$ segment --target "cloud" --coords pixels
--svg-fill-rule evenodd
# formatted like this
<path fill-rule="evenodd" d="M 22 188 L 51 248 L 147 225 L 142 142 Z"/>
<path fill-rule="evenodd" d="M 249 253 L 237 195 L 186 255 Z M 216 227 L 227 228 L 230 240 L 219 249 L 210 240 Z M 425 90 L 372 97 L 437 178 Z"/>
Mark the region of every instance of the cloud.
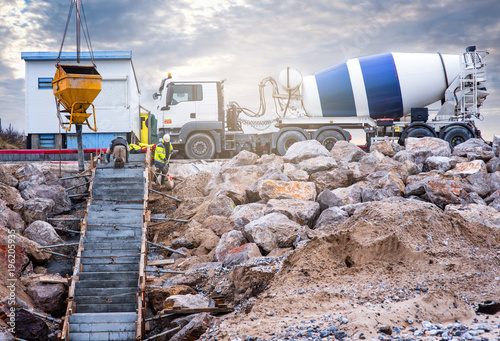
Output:
<path fill-rule="evenodd" d="M 141 102 L 151 110 L 156 106 L 151 97 L 169 71 L 182 78 L 210 77 L 225 79 L 226 101 L 235 100 L 254 109 L 258 107 L 258 84 L 263 77 L 278 75 L 279 71 L 289 66 L 299 69 L 304 75 L 314 73 L 350 58 L 390 51 L 460 53 L 468 44 L 488 49 L 491 53 L 487 60 L 489 71 L 488 88 L 494 91 L 485 102 L 485 129 L 490 135 L 500 121 L 497 114 L 499 108 L 500 70 L 500 24 L 497 17 L 500 12 L 500 3 L 496 0 L 471 1 L 459 0 L 444 0 L 437 2 L 401 0 L 350 0 L 334 1 L 264 0 L 260 1 L 242 0 L 205 0 L 152 1 L 118 0 L 112 1 L 84 0 L 84 7 L 94 50 L 132 50 L 134 63 L 142 91 Z M 9 80 L 23 77 L 25 62 L 19 59 L 21 51 L 58 51 L 69 6 L 67 0 L 14 0 L 0 0 L 0 33 L 2 47 L 0 51 L 0 90 L 10 95 L 8 102 L 2 97 L 2 116 L 19 123 L 19 101 L 24 101 L 23 82 Z M 74 51 L 74 25 L 70 24 L 65 50 Z"/>

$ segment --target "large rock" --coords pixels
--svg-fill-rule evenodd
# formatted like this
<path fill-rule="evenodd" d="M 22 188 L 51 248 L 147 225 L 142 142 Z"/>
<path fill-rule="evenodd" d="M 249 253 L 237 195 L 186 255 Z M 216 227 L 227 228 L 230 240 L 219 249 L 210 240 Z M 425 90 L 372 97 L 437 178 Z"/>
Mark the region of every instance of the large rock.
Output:
<path fill-rule="evenodd" d="M 409 160 L 414 162 L 421 169 L 423 169 L 423 166 L 427 158 L 433 156 L 438 156 L 451 157 L 451 150 L 448 142 L 445 141 L 438 138 L 428 137 L 424 137 L 422 138 L 409 138 L 405 139 L 406 152 L 409 156 Z M 402 162 L 400 157 L 398 157 L 398 161 Z"/>
<path fill-rule="evenodd" d="M 298 199 L 272 199 L 268 201 L 265 209 L 265 213 L 268 214 L 276 212 L 281 213 L 285 215 L 290 219 L 294 221 L 300 225 L 306 225 L 311 226 L 316 218 L 320 212 L 320 206 L 318 202 L 309 201 Z"/>
<path fill-rule="evenodd" d="M 429 137 L 417 138 L 410 138 L 405 138 L 405 147 L 407 152 L 411 154 L 416 154 L 422 151 L 428 151 L 430 156 L 440 156 L 451 157 L 451 150 L 448 142 L 438 138 Z"/>
<path fill-rule="evenodd" d="M 370 146 L 370 152 L 377 151 L 378 151 L 385 155 L 385 156 L 392 157 L 396 154 L 401 150 L 401 146 L 398 144 L 388 140 L 386 140 L 379 142 L 375 143 Z"/>
<path fill-rule="evenodd" d="M 353 184 L 353 171 L 343 168 L 339 168 L 328 171 L 324 171 L 315 173 L 310 176 L 310 180 L 316 184 L 316 188 L 318 193 L 319 193 L 327 189 L 333 190 L 337 188 L 343 187 L 347 187 Z"/>
<path fill-rule="evenodd" d="M 215 323 L 216 318 L 207 313 L 202 313 L 196 315 L 188 324 L 183 327 L 180 331 L 170 338 L 170 341 L 198 340 L 205 332 L 208 329 Z"/>
<path fill-rule="evenodd" d="M 228 252 L 246 243 L 247 241 L 242 232 L 235 230 L 226 233 L 222 235 L 216 248 L 215 249 L 215 253 L 214 255 L 215 261 L 222 262 L 225 258 Z"/>
<path fill-rule="evenodd" d="M 224 163 L 221 167 L 220 173 L 224 173 L 228 170 L 232 168 L 238 168 L 244 166 L 254 165 L 258 162 L 259 158 L 257 154 L 244 150 L 240 152 L 230 160 Z"/>
<path fill-rule="evenodd" d="M 487 170 L 484 161 L 480 160 L 475 160 L 470 162 L 464 162 L 456 164 L 455 168 L 447 172 L 447 174 L 454 175 L 459 177 L 465 180 L 464 184 L 464 188 L 469 192 L 475 192 L 482 197 L 486 196 L 492 191 L 488 183 Z"/>
<path fill-rule="evenodd" d="M 420 170 L 418 166 L 413 162 L 409 160 L 405 160 L 405 161 L 399 164 L 401 165 L 397 168 L 397 172 L 401 177 L 402 181 L 406 184 L 409 176 L 415 175 L 420 173 Z"/>
<path fill-rule="evenodd" d="M 5 201 L 8 207 L 11 209 L 19 212 L 22 208 L 23 206 L 24 200 L 19 191 L 15 188 L 2 183 L 0 183 L 0 199 Z"/>
<path fill-rule="evenodd" d="M 310 174 L 321 171 L 329 170 L 337 166 L 336 160 L 329 156 L 320 156 L 318 157 L 312 158 L 305 160 L 301 161 L 298 165 L 299 168 L 305 171 Z"/>
<path fill-rule="evenodd" d="M 330 207 L 339 206 L 345 205 L 344 204 L 344 203 L 342 199 L 341 199 L 330 190 L 326 189 L 318 195 L 317 200 L 317 201 L 320 205 L 320 207 L 321 211 L 322 211 Z"/>
<path fill-rule="evenodd" d="M 52 210 L 52 214 L 55 215 L 71 210 L 71 201 L 66 190 L 62 186 L 58 185 L 33 184 L 28 186 L 23 190 L 21 192 L 22 197 L 27 200 L 39 197 L 44 198 L 52 199 L 55 204 Z"/>
<path fill-rule="evenodd" d="M 15 233 L 14 230 L 8 229 L 0 225 L 0 266 L 3 269 L 7 269 L 14 273 L 15 278 L 19 278 L 21 273 L 24 269 L 29 263 L 28 253 L 26 248 L 20 241 L 20 236 Z M 15 255 L 15 260 L 14 264 L 10 263 L 12 258 L 9 259 L 9 254 L 12 254 L 13 250 Z"/>
<path fill-rule="evenodd" d="M 50 257 L 50 255 L 39 250 L 39 244 L 18 234 L 15 235 L 16 253 L 16 269 L 20 272 L 28 263 L 30 259 L 36 263 L 45 263 Z M 6 248 L 8 244 L 8 239 L 9 234 L 13 234 L 8 229 L 0 225 L 0 241 L 3 241 L 0 245 L 4 245 Z M 4 253 L 0 251 L 0 255 L 7 255 L 7 249 Z M 7 258 L 4 260 L 7 261 Z M 9 263 L 5 263 L 6 265 Z"/>
<path fill-rule="evenodd" d="M 274 249 L 278 248 L 278 242 L 277 237 L 270 229 L 268 224 L 260 220 L 266 217 L 262 217 L 246 225 L 244 231 L 246 238 L 252 243 L 254 243 L 262 250 L 264 254 L 268 254 L 270 252 Z"/>
<path fill-rule="evenodd" d="M 497 198 L 493 200 L 488 206 L 489 207 L 493 208 L 498 211 L 500 211 L 500 198 Z"/>
<path fill-rule="evenodd" d="M 24 201 L 23 208 L 23 215 L 25 220 L 29 224 L 37 220 L 47 220 L 53 210 L 55 203 L 52 199 L 44 198 L 34 198 Z"/>
<path fill-rule="evenodd" d="M 54 229 L 51 224 L 43 221 L 35 221 L 28 226 L 24 231 L 23 236 L 43 246 L 55 245 L 60 244 L 64 244 L 64 242 Z"/>
<path fill-rule="evenodd" d="M 347 212 L 338 207 L 332 207 L 323 211 L 318 219 L 315 224 L 314 229 L 319 229 L 333 231 L 336 226 L 346 220 L 349 216 Z"/>
<path fill-rule="evenodd" d="M 492 143 L 492 146 L 494 154 L 496 157 L 500 157 L 500 135 L 494 135 Z"/>
<path fill-rule="evenodd" d="M 383 156 L 384 155 L 376 151 L 371 153 L 364 155 L 359 162 L 354 162 L 347 164 L 347 168 L 353 172 L 353 181 L 356 182 L 362 181 L 369 175 L 374 172 L 376 168 L 381 161 L 381 160 L 378 156 L 379 154 Z"/>
<path fill-rule="evenodd" d="M 20 183 L 27 182 L 31 183 L 32 184 L 43 184 L 47 181 L 43 173 L 39 168 L 34 165 L 30 163 L 18 169 L 15 174 Z"/>
<path fill-rule="evenodd" d="M 443 179 L 436 179 L 428 181 L 424 185 L 425 193 L 425 197 L 432 203 L 443 209 L 450 204 L 460 204 L 467 194 L 463 188 L 462 184 L 458 182 L 453 180 Z"/>
<path fill-rule="evenodd" d="M 193 309 L 198 308 L 207 308 L 209 305 L 209 300 L 199 294 L 187 294 L 183 295 L 172 295 L 165 299 L 164 307 L 172 307 L 189 308 Z"/>
<path fill-rule="evenodd" d="M 253 258 L 262 257 L 259 247 L 254 243 L 248 243 L 236 248 L 231 250 L 227 253 L 223 263 L 224 266 L 234 266 L 245 262 Z"/>
<path fill-rule="evenodd" d="M 384 176 L 371 183 L 372 184 L 362 187 L 362 201 L 364 202 L 382 200 L 389 197 L 398 196 L 404 196 L 405 192 L 405 186 L 399 175 L 391 171 Z"/>
<path fill-rule="evenodd" d="M 227 217 L 217 216 L 208 216 L 203 222 L 204 226 L 207 228 L 212 230 L 216 235 L 220 237 L 223 234 L 235 228 L 235 226 L 231 219 Z"/>
<path fill-rule="evenodd" d="M 40 170 L 43 174 L 45 178 L 45 184 L 50 185 L 62 185 L 62 182 L 56 174 L 52 173 L 48 167 L 46 166 L 42 166 L 41 165 Z M 83 180 L 86 178 L 79 178 L 77 179 Z"/>
<path fill-rule="evenodd" d="M 260 178 L 265 174 L 263 167 L 252 165 L 248 166 L 244 166 L 232 168 L 227 168 L 221 172 L 222 183 L 217 186 L 218 190 L 225 191 L 227 196 L 232 199 L 235 203 L 239 205 L 248 203 L 247 190 L 250 187 Z"/>
<path fill-rule="evenodd" d="M 420 196 L 425 194 L 425 184 L 432 180 L 440 179 L 439 174 L 434 172 L 424 173 L 410 176 L 407 179 L 405 191 L 407 197 L 412 196 Z"/>
<path fill-rule="evenodd" d="M 488 161 L 486 167 L 487 165 L 487 169 L 488 173 L 494 173 L 498 171 L 500 171 L 500 159 L 499 157 L 495 157 Z"/>
<path fill-rule="evenodd" d="M 457 164 L 457 160 L 449 157 L 439 156 L 431 156 L 426 159 L 424 163 L 424 171 L 429 171 L 444 172 L 450 169 L 456 165 Z"/>
<path fill-rule="evenodd" d="M 331 192 L 343 202 L 340 206 L 346 205 L 357 204 L 362 202 L 362 193 L 363 189 L 366 185 L 361 183 L 357 183 L 348 187 L 342 188 L 337 188 Z"/>
<path fill-rule="evenodd" d="M 496 228 L 500 228 L 500 213 L 495 209 L 491 207 L 477 204 L 470 204 L 466 205 L 446 205 L 445 212 L 449 214 L 457 214 L 466 220 L 474 224 L 483 224 L 487 226 Z"/>
<path fill-rule="evenodd" d="M 22 233 L 25 228 L 25 223 L 19 214 L 13 211 L 9 208 L 4 200 L 0 199 L 0 224 L 10 229 L 14 230 L 18 233 Z"/>
<path fill-rule="evenodd" d="M 19 182 L 11 173 L 7 168 L 1 165 L 0 166 L 0 183 L 2 183 L 8 186 L 13 187 L 17 187 L 19 183 Z"/>
<path fill-rule="evenodd" d="M 493 192 L 486 198 L 484 200 L 486 204 L 490 204 L 491 203 L 498 198 L 500 198 L 500 191 L 498 190 L 496 190 Z"/>
<path fill-rule="evenodd" d="M 492 192 L 498 190 L 500 190 L 500 170 L 499 172 L 491 173 L 487 174 L 486 180 L 487 178 L 487 183 L 489 187 Z"/>
<path fill-rule="evenodd" d="M 249 202 L 253 202 L 257 201 L 261 199 L 259 195 L 259 186 L 263 181 L 267 180 L 290 181 L 290 178 L 282 172 L 283 165 L 281 165 L 277 168 L 269 168 L 260 178 L 253 182 L 250 186 L 246 188 L 246 192 L 247 196 Z"/>
<path fill-rule="evenodd" d="M 346 141 L 338 141 L 333 147 L 330 152 L 330 155 L 336 160 L 339 165 L 346 165 L 347 163 L 360 161 L 362 157 L 366 154 L 363 150 L 355 145 L 350 143 Z"/>
<path fill-rule="evenodd" d="M 329 154 L 328 150 L 319 142 L 316 140 L 306 140 L 304 141 L 296 142 L 289 147 L 286 153 L 283 157 L 284 162 L 294 163 L 298 163 L 304 160 L 318 157 L 323 156 L 327 157 Z"/>
<path fill-rule="evenodd" d="M 297 167 L 299 166 L 289 163 L 285 163 L 283 167 L 283 172 L 290 180 L 295 181 L 305 181 L 303 182 L 309 181 L 309 173 Z"/>
<path fill-rule="evenodd" d="M 454 147 L 453 154 L 454 156 L 465 157 L 469 160 L 482 160 L 487 161 L 496 156 L 495 155 L 492 147 L 486 143 L 483 139 L 477 138 L 473 139 L 470 139 Z"/>
<path fill-rule="evenodd" d="M 232 214 L 229 218 L 233 222 L 236 229 L 242 230 L 245 225 L 252 221 L 264 216 L 265 208 L 264 204 L 255 203 L 251 203 L 251 204 L 236 206 Z"/>
<path fill-rule="evenodd" d="M 182 285 L 173 285 L 171 286 L 166 286 L 161 288 L 153 289 L 150 291 L 148 291 L 148 298 L 154 314 L 156 314 L 160 311 L 164 309 L 164 303 L 167 298 L 174 295 L 183 295 L 190 294 L 194 295 L 197 294 L 196 290 L 188 286 Z"/>
<path fill-rule="evenodd" d="M 66 308 L 67 289 L 65 285 L 61 283 L 44 283 L 37 281 L 30 284 L 25 292 L 32 298 L 33 302 L 37 308 L 54 316 L 61 316 L 65 314 Z"/>
<path fill-rule="evenodd" d="M 302 226 L 292 221 L 282 214 L 278 213 L 272 213 L 250 223 L 245 226 L 245 234 L 248 240 L 258 245 L 264 252 L 266 254 L 277 248 L 285 248 L 292 247 L 294 243 L 298 238 L 303 239 L 306 237 L 306 229 Z"/>
<path fill-rule="evenodd" d="M 314 183 L 310 182 L 302 182 L 290 181 L 290 182 L 271 180 L 264 180 L 259 185 L 259 195 L 263 200 L 278 199 L 288 199 L 295 198 L 307 200 L 315 200 L 316 196 L 316 187 Z"/>
<path fill-rule="evenodd" d="M 219 237 L 210 229 L 203 226 L 195 221 L 191 221 L 188 228 L 183 235 L 183 239 L 189 242 L 193 248 L 197 248 L 197 253 L 195 254 L 202 255 L 208 254 L 211 251 L 218 245 L 219 241 Z M 187 247 L 189 247 L 185 245 L 181 245 Z"/>
<path fill-rule="evenodd" d="M 23 309 L 16 309 L 16 317 L 15 334 L 17 338 L 28 340 L 47 341 L 50 333 L 50 329 L 44 320 Z"/>
<path fill-rule="evenodd" d="M 236 205 L 233 200 L 223 193 L 219 191 L 215 196 L 209 203 L 207 208 L 207 212 L 209 216 L 215 215 L 227 217 L 231 216 Z"/>

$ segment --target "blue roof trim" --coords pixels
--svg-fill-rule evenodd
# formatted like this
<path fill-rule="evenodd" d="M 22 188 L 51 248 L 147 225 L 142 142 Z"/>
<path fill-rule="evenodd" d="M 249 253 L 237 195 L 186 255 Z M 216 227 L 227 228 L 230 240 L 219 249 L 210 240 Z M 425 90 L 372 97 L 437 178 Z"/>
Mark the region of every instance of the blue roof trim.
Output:
<path fill-rule="evenodd" d="M 119 59 L 132 59 L 132 51 L 94 51 L 94 60 Z M 59 52 L 21 52 L 21 59 L 29 61 L 38 61 L 43 60 L 52 61 L 50 60 L 56 61 Z M 61 52 L 61 60 L 76 60 L 76 52 Z M 80 56 L 81 60 L 91 60 L 90 53 L 88 52 L 81 52 Z"/>

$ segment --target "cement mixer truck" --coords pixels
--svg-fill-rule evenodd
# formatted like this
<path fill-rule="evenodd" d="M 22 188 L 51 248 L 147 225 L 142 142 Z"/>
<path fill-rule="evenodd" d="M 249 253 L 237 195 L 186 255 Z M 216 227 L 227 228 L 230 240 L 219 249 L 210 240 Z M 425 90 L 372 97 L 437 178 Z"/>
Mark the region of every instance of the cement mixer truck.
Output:
<path fill-rule="evenodd" d="M 162 80 L 159 91 L 152 96 L 160 102 L 157 113 L 159 136 L 169 133 L 174 148 L 190 159 L 209 159 L 218 156 L 230 156 L 242 150 L 248 150 L 260 154 L 273 152 L 283 156 L 293 143 L 314 138 L 330 150 L 338 140 L 351 141 L 350 131 L 359 129 L 365 132 L 367 146 L 386 139 L 403 144 L 407 137 L 436 137 L 448 141 L 451 148 L 471 138 L 481 137 L 474 121 L 482 118 L 479 110 L 488 93 L 485 86 L 486 78 L 486 64 L 482 61 L 488 53 L 469 46 L 463 54 L 453 55 L 437 53 L 387 53 L 352 59 L 314 74 L 303 77 L 299 71 L 289 68 L 280 72 L 278 80 L 268 76 L 259 84 L 260 106 L 256 112 L 231 101 L 224 107 L 224 81 L 215 79 L 196 80 L 176 79 L 170 76 Z M 266 120 L 266 97 L 263 90 L 267 86 L 271 86 L 276 116 Z M 245 133 L 242 126 L 248 126 L 262 130 L 262 133 Z"/>

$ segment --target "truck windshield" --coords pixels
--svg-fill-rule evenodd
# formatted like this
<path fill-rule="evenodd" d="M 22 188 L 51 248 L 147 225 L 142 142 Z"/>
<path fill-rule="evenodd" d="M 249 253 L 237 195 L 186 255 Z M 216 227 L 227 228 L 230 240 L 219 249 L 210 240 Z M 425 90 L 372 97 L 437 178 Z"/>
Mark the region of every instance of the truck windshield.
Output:
<path fill-rule="evenodd" d="M 199 84 L 195 85 L 173 85 L 173 93 L 172 100 L 170 105 L 175 105 L 181 102 L 192 101 L 200 101 L 203 99 L 202 90 L 202 86 Z"/>

